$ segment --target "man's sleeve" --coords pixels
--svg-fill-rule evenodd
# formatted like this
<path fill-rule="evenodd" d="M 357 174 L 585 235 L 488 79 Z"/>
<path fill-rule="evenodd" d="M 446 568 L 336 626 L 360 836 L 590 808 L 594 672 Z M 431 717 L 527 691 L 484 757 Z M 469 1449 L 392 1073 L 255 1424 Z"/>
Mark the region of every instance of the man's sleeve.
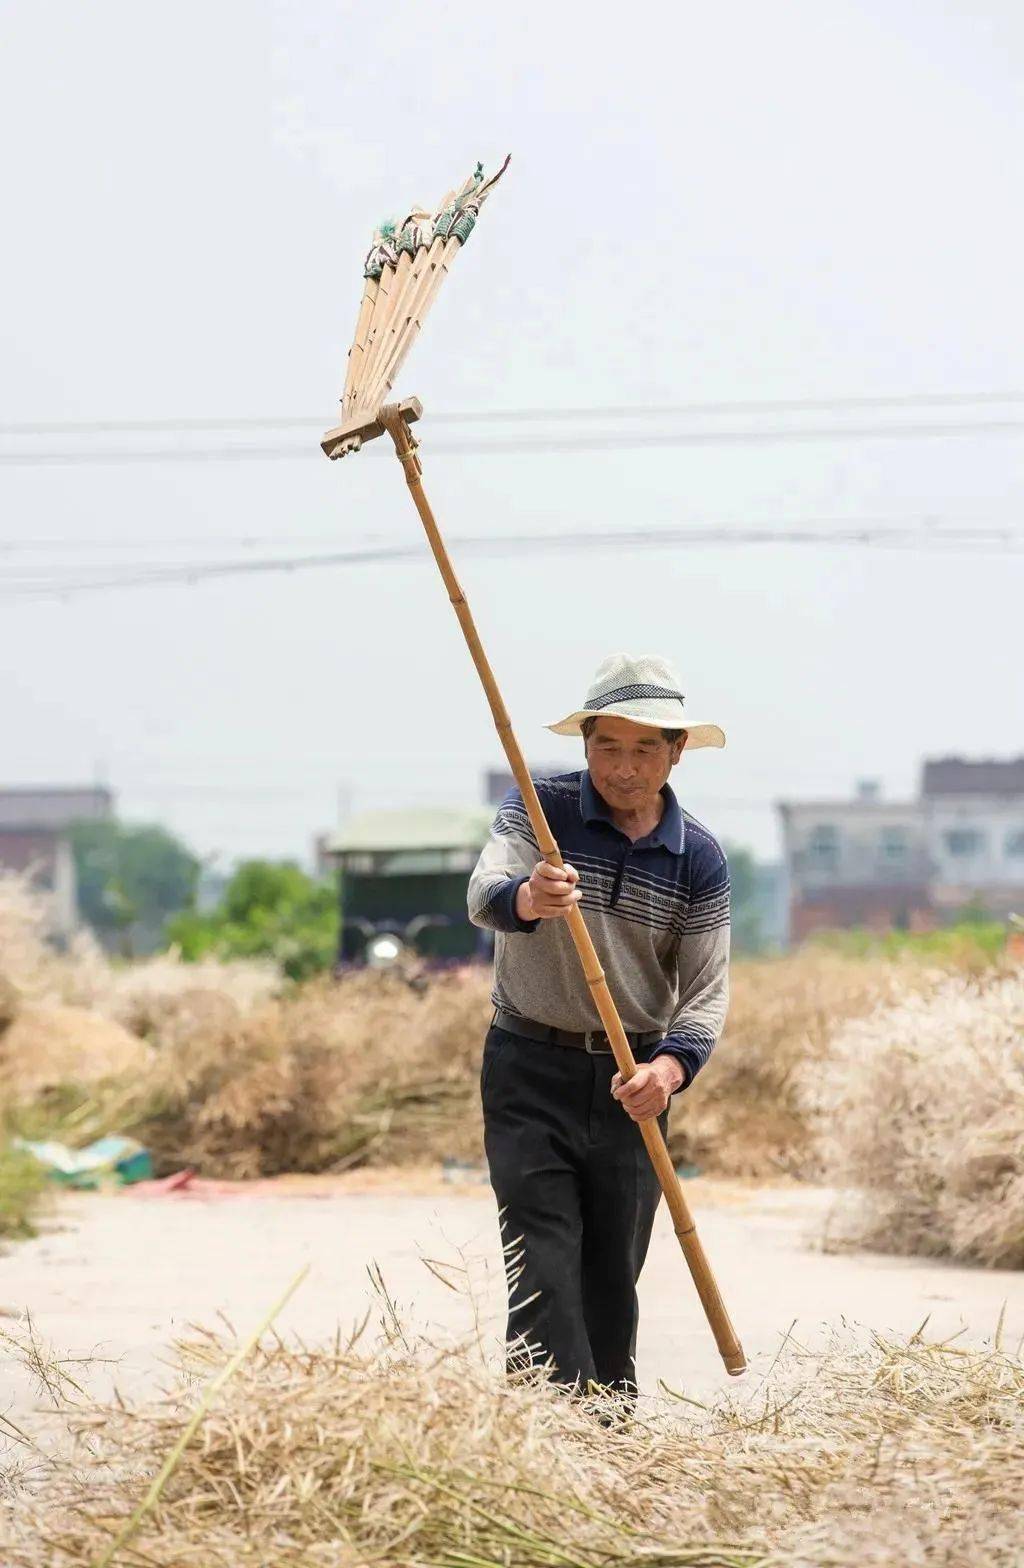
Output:
<path fill-rule="evenodd" d="M 469 917 L 473 924 L 496 931 L 529 933 L 535 931 L 540 921 L 521 921 L 515 911 L 516 895 L 521 884 L 528 880 L 533 868 L 542 859 L 520 792 L 514 788 L 506 797 L 497 813 L 487 842 L 470 877 L 467 900 Z"/>
<path fill-rule="evenodd" d="M 730 910 L 730 885 L 726 856 L 713 840 L 701 854 L 678 952 L 679 999 L 664 1039 L 651 1056 L 670 1053 L 680 1061 L 685 1075 L 681 1088 L 686 1088 L 708 1060 L 723 1031 L 729 1000 Z"/>

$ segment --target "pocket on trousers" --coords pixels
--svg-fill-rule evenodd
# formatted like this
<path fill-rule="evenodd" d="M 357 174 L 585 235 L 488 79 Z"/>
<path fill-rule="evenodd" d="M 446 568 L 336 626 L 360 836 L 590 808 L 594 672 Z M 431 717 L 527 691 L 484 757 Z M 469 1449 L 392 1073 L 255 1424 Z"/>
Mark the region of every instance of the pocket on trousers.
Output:
<path fill-rule="evenodd" d="M 493 1026 L 488 1031 L 485 1041 L 480 1078 L 480 1088 L 481 1098 L 485 1095 L 489 1083 L 491 1079 L 496 1062 L 509 1037 L 505 1031 Z"/>

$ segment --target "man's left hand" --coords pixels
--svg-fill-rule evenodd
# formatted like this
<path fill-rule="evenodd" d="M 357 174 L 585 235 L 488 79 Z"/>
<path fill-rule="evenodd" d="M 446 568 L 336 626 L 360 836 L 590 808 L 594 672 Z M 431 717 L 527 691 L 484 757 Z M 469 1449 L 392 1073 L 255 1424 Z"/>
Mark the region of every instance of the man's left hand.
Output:
<path fill-rule="evenodd" d="M 639 1122 L 657 1117 L 664 1111 L 673 1092 L 684 1083 L 685 1069 L 675 1057 L 667 1054 L 655 1058 L 653 1062 L 640 1065 L 632 1078 L 625 1084 L 617 1071 L 612 1080 L 611 1088 L 612 1096 L 620 1102 L 633 1120 Z"/>

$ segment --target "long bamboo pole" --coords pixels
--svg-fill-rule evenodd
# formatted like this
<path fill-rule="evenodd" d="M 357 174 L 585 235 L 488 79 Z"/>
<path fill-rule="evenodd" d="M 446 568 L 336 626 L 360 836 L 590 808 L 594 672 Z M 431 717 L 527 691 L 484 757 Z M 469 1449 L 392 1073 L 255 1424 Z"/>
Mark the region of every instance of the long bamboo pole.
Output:
<path fill-rule="evenodd" d="M 416 444 L 397 405 L 387 405 L 378 417 L 392 438 L 429 543 L 486 694 L 495 725 L 524 802 L 541 854 L 550 865 L 563 866 L 562 858 L 547 821 L 467 603 L 423 487 Z M 702 1245 L 656 1118 L 637 1124 L 654 1167 L 672 1219 L 672 1223 L 727 1371 L 737 1376 L 746 1370 L 746 1360 Z M 586 979 L 624 1082 L 635 1074 L 637 1065 L 580 908 L 576 905 L 565 918 L 578 953 Z"/>

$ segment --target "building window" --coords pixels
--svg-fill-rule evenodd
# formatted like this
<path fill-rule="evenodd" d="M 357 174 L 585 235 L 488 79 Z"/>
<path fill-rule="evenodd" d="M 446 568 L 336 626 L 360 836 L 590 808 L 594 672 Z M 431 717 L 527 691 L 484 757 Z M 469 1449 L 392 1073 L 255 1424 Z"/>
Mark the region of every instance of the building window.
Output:
<path fill-rule="evenodd" d="M 986 837 L 981 831 L 970 828 L 955 828 L 947 831 L 944 835 L 945 848 L 952 857 L 964 858 L 979 855 L 984 851 L 986 844 Z"/>
<path fill-rule="evenodd" d="M 884 827 L 880 830 L 879 851 L 881 860 L 888 865 L 901 864 L 905 861 L 908 851 L 908 844 L 905 831 L 898 827 Z"/>
<path fill-rule="evenodd" d="M 447 869 L 454 872 L 471 872 L 475 867 L 478 857 L 478 852 L 471 849 L 452 849 L 447 852 Z"/>
<path fill-rule="evenodd" d="M 807 851 L 809 867 L 814 870 L 827 871 L 835 871 L 838 867 L 840 846 L 838 829 L 832 824 L 818 824 L 810 832 Z"/>
<path fill-rule="evenodd" d="M 383 857 L 381 869 L 386 875 L 431 874 L 442 872 L 446 869 L 447 852 L 443 849 L 433 848 L 398 850 Z"/>
<path fill-rule="evenodd" d="M 1005 842 L 1005 857 L 1015 859 L 1024 858 L 1024 828 L 1019 828 L 1008 833 Z"/>
<path fill-rule="evenodd" d="M 343 871 L 352 874 L 371 874 L 376 870 L 374 854 L 365 852 L 350 852 L 343 853 L 339 860 Z"/>

